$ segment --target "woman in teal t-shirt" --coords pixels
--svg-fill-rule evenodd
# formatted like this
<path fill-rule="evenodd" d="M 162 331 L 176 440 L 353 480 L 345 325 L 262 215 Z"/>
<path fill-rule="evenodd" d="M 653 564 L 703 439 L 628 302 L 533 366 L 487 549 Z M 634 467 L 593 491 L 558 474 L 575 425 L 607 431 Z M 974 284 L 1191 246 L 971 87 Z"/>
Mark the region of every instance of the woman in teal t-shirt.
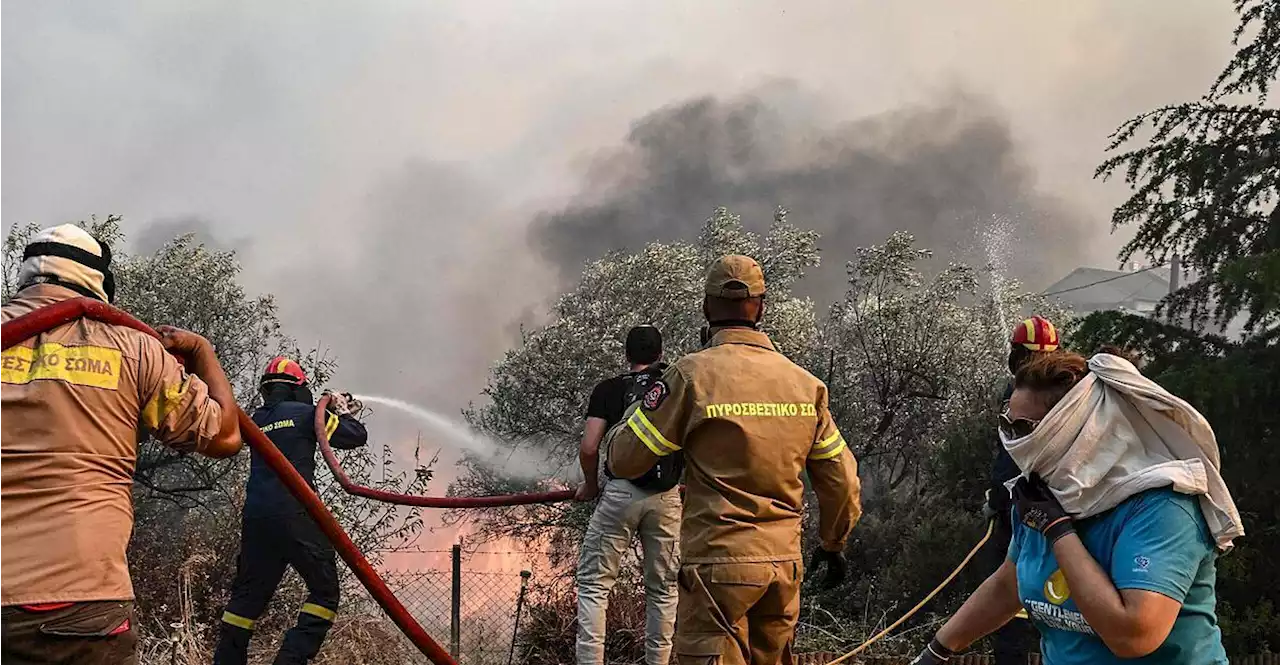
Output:
<path fill-rule="evenodd" d="M 1134 662 L 1167 665 L 1215 665 L 1228 663 L 1215 613 L 1215 586 L 1217 550 L 1197 498 L 1164 488 L 1149 490 L 1127 498 L 1112 509 L 1086 519 L 1072 520 L 1039 476 L 1020 479 L 1014 490 L 1015 534 L 1005 564 L 979 587 L 912 663 L 922 665 L 945 663 L 953 654 L 1000 627 L 1023 608 L 1040 631 L 1045 665 L 1105 664 Z M 1000 425 L 1011 439 L 1028 435 L 1051 409 L 1088 371 L 1083 357 L 1061 351 L 1033 361 L 1017 374 L 1015 391 Z"/>

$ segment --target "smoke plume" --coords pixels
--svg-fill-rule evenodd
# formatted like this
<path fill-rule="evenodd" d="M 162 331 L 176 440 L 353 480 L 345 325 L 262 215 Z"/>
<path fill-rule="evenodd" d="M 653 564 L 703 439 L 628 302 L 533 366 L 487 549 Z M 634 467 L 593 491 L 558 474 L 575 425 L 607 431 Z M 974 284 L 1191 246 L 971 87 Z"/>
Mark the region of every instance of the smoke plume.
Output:
<path fill-rule="evenodd" d="M 760 231 L 771 222 L 776 205 L 789 209 L 792 223 L 821 231 L 826 266 L 806 283 L 808 292 L 828 301 L 843 292 L 844 266 L 856 247 L 883 241 L 891 232 L 905 228 L 916 235 L 920 246 L 936 250 L 941 257 L 983 262 L 979 238 L 995 217 L 1007 218 L 1020 246 L 1013 265 L 1000 267 L 1041 286 L 1087 260 L 1085 238 L 1100 230 L 1066 204 L 1036 187 L 1036 175 L 1019 150 L 1004 114 L 992 104 L 960 94 L 891 112 L 829 125 L 817 125 L 818 100 L 789 86 L 772 86 L 764 91 L 730 98 L 704 96 L 658 109 L 634 121 L 624 143 L 592 160 L 582 191 L 563 209 L 540 216 L 532 227 L 533 243 L 568 276 L 576 275 L 582 263 L 614 249 L 634 249 L 652 240 L 692 239 L 715 205 L 726 205 Z"/>
<path fill-rule="evenodd" d="M 1108 132 L 1134 113 L 1200 94 L 1225 60 L 1235 19 L 1229 3 L 1111 2 L 1031 3 L 979 0 L 964 3 L 736 2 L 406 2 L 322 3 L 141 0 L 133 3 L 49 1 L 3 4 L 3 222 L 50 224 L 119 212 L 136 247 L 153 247 L 172 231 L 190 231 L 239 252 L 249 292 L 275 294 L 286 331 L 304 346 L 323 346 L 341 362 L 333 383 L 343 389 L 388 394 L 450 414 L 478 397 L 489 366 L 516 340 L 519 323 L 534 321 L 580 263 L 606 249 L 691 235 L 715 205 L 729 205 L 760 227 L 784 204 L 795 224 L 820 230 L 826 263 L 811 287 L 822 298 L 842 291 L 843 263 L 854 246 L 880 241 L 890 229 L 905 228 L 944 255 L 966 247 L 990 214 L 1009 215 L 1020 239 L 1016 272 L 1040 286 L 1079 263 L 1109 265 L 1121 240 L 1106 237 L 1106 217 L 1119 192 L 1091 180 Z"/>

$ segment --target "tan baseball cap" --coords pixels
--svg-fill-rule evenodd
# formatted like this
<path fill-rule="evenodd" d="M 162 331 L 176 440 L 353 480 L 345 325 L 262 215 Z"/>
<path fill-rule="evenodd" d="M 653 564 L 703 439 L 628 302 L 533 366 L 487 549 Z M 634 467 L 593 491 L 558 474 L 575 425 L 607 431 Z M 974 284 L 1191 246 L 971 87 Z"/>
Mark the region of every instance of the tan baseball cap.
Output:
<path fill-rule="evenodd" d="M 742 255 L 726 255 L 716 260 L 710 268 L 707 275 L 705 291 L 708 296 L 739 300 L 764 295 L 766 291 L 765 282 L 762 270 L 757 261 L 750 257 Z"/>

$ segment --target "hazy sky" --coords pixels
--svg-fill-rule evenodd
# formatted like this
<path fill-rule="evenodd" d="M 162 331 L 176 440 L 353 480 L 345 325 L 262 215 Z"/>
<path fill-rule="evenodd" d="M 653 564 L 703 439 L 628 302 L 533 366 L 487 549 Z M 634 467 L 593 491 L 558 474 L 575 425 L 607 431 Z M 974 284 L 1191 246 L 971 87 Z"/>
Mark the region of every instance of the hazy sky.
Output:
<path fill-rule="evenodd" d="M 730 111 L 753 99 L 771 120 L 747 139 L 757 154 L 740 183 L 768 182 L 794 211 L 812 194 L 813 226 L 828 232 L 827 262 L 838 267 L 870 232 L 840 234 L 844 226 L 904 224 L 881 193 L 891 188 L 914 201 L 919 191 L 892 181 L 925 173 L 935 200 L 921 226 L 946 226 L 952 217 L 997 212 L 1008 203 L 1029 229 L 1048 227 L 1063 231 L 1029 245 L 1053 274 L 1025 275 L 1034 287 L 1054 281 L 1063 265 L 1114 267 L 1117 239 L 1108 235 L 1108 214 L 1124 190 L 1091 180 L 1109 131 L 1135 112 L 1200 95 L 1229 56 L 1234 15 L 1227 0 L 879 2 L 618 2 L 250 2 L 244 1 L 4 2 L 2 20 L 2 221 L 52 223 L 119 212 L 133 238 L 158 238 L 175 229 L 199 229 L 242 252 L 250 289 L 278 294 L 286 326 L 304 345 L 320 341 L 342 360 L 338 383 L 451 410 L 466 404 L 482 388 L 485 369 L 510 343 L 516 321 L 541 308 L 576 255 L 546 245 L 577 234 L 593 250 L 652 208 L 667 205 L 652 187 L 678 175 L 616 165 L 651 154 L 628 134 L 700 99 Z M 665 211 L 696 226 L 727 194 L 718 170 L 715 188 L 686 190 L 682 204 Z M 815 152 L 832 145 L 849 158 L 824 172 L 828 189 L 789 188 L 794 173 L 812 174 Z M 864 165 L 879 175 L 838 206 L 824 196 Z M 530 224 L 543 229 L 564 218 L 586 225 L 571 234 L 529 233 Z M 688 229 L 649 219 L 654 233 L 681 235 Z M 591 214 L 602 206 L 621 217 L 602 223 Z M 935 137 L 934 117 L 959 123 Z M 714 115 L 702 134 L 722 132 L 722 116 Z"/>

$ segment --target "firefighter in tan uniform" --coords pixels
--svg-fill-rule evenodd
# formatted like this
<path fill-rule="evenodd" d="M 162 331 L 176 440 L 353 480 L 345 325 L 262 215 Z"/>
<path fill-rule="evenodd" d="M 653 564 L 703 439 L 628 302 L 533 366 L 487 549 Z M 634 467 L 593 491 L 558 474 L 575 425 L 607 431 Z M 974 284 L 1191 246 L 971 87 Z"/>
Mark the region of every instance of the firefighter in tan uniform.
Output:
<path fill-rule="evenodd" d="M 0 658 L 5 665 L 64 663 L 111 665 L 136 663 L 136 633 L 131 625 L 133 592 L 125 554 L 134 521 L 131 488 L 139 443 L 149 433 L 164 444 L 213 457 L 233 456 L 241 448 L 234 395 L 208 341 L 190 332 L 164 327 L 160 341 L 132 329 L 80 318 L 3 350 L 2 435 L 0 442 L 0 603 L 3 607 Z M 2 308 L 3 321 L 81 295 L 109 302 L 114 291 L 108 248 L 74 225 L 63 225 L 40 232 L 26 248 L 18 276 L 19 290 Z M 183 355 L 189 375 L 166 350 Z"/>
<path fill-rule="evenodd" d="M 686 458 L 686 491 L 680 539 L 682 552 L 675 650 L 679 662 L 769 665 L 790 661 L 790 647 L 799 610 L 802 573 L 801 526 L 805 471 L 820 502 L 820 556 L 837 575 L 843 574 L 843 545 L 861 513 L 855 460 L 829 414 L 825 384 L 775 350 L 767 335 L 755 329 L 763 314 L 764 278 L 759 265 L 749 257 L 733 255 L 716 260 L 708 273 L 704 309 L 710 337 L 704 349 L 679 359 L 629 411 L 623 423 L 611 432 L 610 468 L 617 477 L 632 478 L 642 475 L 661 458 L 681 450 Z"/>

